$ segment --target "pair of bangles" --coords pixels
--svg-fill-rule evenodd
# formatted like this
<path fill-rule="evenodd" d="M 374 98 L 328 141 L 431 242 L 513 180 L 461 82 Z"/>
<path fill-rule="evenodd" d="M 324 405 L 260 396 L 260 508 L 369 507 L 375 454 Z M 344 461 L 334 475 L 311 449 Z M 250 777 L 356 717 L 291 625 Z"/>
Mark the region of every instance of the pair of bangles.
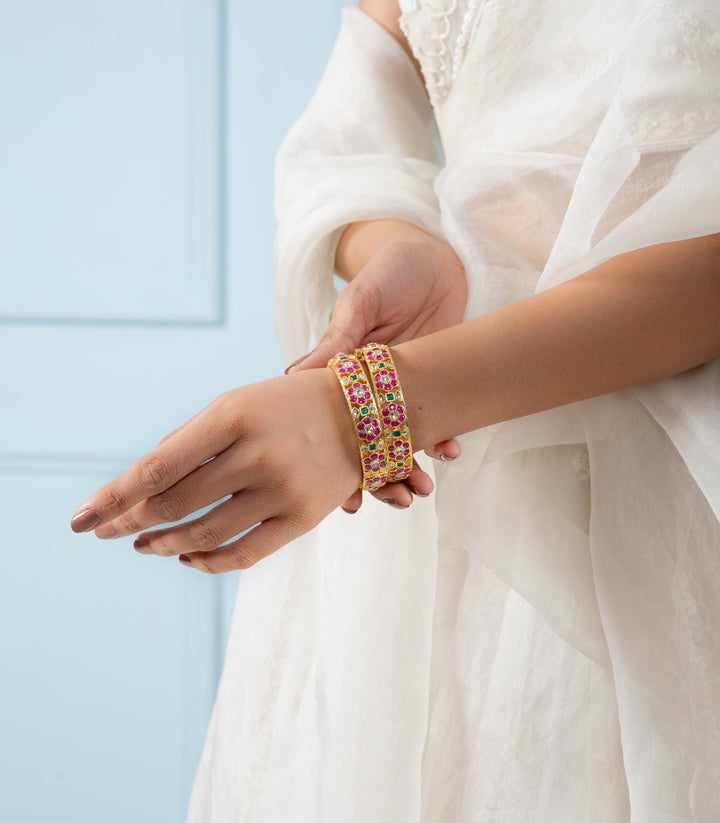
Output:
<path fill-rule="evenodd" d="M 384 344 L 370 343 L 350 354 L 338 353 L 326 365 L 334 371 L 341 385 L 353 420 L 363 473 L 362 490 L 373 491 L 386 484 L 404 480 L 410 473 L 413 463 L 411 442 L 404 399 L 394 363 L 388 346 Z M 364 370 L 363 361 L 367 366 L 368 373 Z"/>

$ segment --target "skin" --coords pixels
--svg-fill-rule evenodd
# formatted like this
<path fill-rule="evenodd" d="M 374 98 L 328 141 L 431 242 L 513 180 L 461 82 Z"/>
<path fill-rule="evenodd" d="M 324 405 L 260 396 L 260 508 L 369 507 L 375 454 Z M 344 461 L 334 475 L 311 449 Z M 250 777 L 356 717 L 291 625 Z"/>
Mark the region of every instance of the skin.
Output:
<path fill-rule="evenodd" d="M 461 322 L 467 302 L 467 284 L 463 264 L 449 246 L 415 226 L 398 220 L 379 220 L 353 224 L 344 231 L 337 247 L 335 265 L 336 272 L 350 284 L 339 295 L 332 320 L 325 334 L 313 351 L 288 368 L 288 372 L 323 366 L 337 351 L 349 351 L 368 342 L 384 342 L 390 345 L 423 336 Z M 408 508 L 414 495 L 427 496 L 435 488 L 432 479 L 416 464 L 407 482 L 389 485 L 374 493 L 375 497 L 399 508 Z M 461 454 L 461 448 L 453 438 L 424 449 L 427 453 L 438 460 L 454 460 Z M 357 512 L 363 496 L 358 490 L 341 506 L 349 513 Z"/>
<path fill-rule="evenodd" d="M 79 511 L 92 511 L 96 522 L 73 519 L 71 526 L 77 532 L 95 527 L 97 536 L 105 539 L 129 535 L 158 524 L 172 522 L 230 495 L 204 516 L 186 524 L 149 532 L 135 546 L 140 553 L 172 556 L 192 551 L 193 564 L 207 573 L 249 567 L 269 553 L 315 526 L 359 486 L 362 477 L 353 427 L 337 379 L 330 370 L 323 368 L 253 384 L 226 392 L 111 483 L 99 490 Z M 218 550 L 218 546 L 254 524 L 260 524 L 241 539 Z"/>
<path fill-rule="evenodd" d="M 466 295 L 463 271 L 452 249 L 414 227 L 394 221 L 374 221 L 348 227 L 338 248 L 337 268 L 350 284 L 342 293 L 328 331 L 318 347 L 289 374 L 227 392 L 83 504 L 70 523 L 75 532 L 94 530 L 98 537 L 110 538 L 143 532 L 134 547 L 142 553 L 185 557 L 188 564 L 208 574 L 247 568 L 310 529 L 341 504 L 353 500 L 361 475 L 354 432 L 338 380 L 323 365 L 342 338 L 346 351 L 368 339 L 389 339 L 405 397 L 414 450 L 439 448 L 457 435 L 497 422 L 649 382 L 685 371 L 720 356 L 720 234 L 644 248 L 616 257 L 565 284 L 461 324 Z M 223 501 L 208 513 L 190 523 L 146 531 L 150 527 L 173 522 L 215 501 Z M 389 14 L 394 3 L 361 3 L 382 10 Z M 251 526 L 245 536 L 217 548 Z M 422 486 L 422 472 L 409 479 Z M 398 276 L 407 284 L 398 296 Z M 390 491 L 410 495 L 408 487 Z"/>

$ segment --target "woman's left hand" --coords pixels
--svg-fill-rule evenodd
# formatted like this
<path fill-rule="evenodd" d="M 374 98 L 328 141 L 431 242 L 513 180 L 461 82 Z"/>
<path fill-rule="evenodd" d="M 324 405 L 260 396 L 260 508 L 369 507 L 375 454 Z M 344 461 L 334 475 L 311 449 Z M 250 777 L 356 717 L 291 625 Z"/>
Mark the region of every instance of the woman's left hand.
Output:
<path fill-rule="evenodd" d="M 355 432 L 340 385 L 331 369 L 321 368 L 261 382 L 226 392 L 117 478 L 92 495 L 73 517 L 70 528 L 79 533 L 93 529 L 99 538 L 115 538 L 143 532 L 134 545 L 140 553 L 168 556 L 179 555 L 181 560 L 209 574 L 247 568 L 316 525 L 359 487 L 362 477 Z M 193 521 L 148 532 L 150 527 L 179 520 L 214 503 L 219 504 Z M 221 545 L 248 529 L 247 533 L 226 545 Z"/>
<path fill-rule="evenodd" d="M 430 334 L 461 322 L 465 311 L 468 293 L 464 267 L 455 252 L 447 243 L 411 224 L 396 220 L 378 220 L 353 224 L 344 231 L 338 247 L 336 265 L 338 272 L 351 282 L 339 293 L 331 321 L 323 337 L 313 351 L 289 367 L 288 372 L 320 367 L 339 351 L 349 352 L 370 341 L 394 345 Z M 427 496 L 433 489 L 432 478 L 415 463 L 412 473 L 404 482 L 390 483 L 373 493 L 375 497 L 400 508 L 409 507 L 414 495 Z M 452 460 L 460 455 L 460 446 L 456 440 L 447 440 L 424 449 L 430 456 L 440 460 Z M 361 504 L 362 494 L 358 489 L 342 506 L 346 512 L 355 512 Z"/>

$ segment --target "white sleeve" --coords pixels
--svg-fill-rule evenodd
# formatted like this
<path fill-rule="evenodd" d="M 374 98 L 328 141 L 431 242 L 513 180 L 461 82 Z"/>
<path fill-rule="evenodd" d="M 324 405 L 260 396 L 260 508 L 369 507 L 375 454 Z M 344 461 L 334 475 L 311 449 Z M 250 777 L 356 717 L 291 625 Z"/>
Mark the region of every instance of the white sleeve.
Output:
<path fill-rule="evenodd" d="M 307 109 L 286 137 L 277 155 L 275 208 L 279 225 L 275 246 L 277 334 L 284 356 L 289 360 L 309 351 L 326 329 L 337 294 L 333 284 L 335 248 L 343 228 L 351 222 L 380 218 L 403 219 L 441 237 L 439 208 L 433 186 L 440 165 L 438 132 L 425 88 L 410 58 L 390 33 L 353 3 L 344 6 L 341 30 L 323 77 Z"/>

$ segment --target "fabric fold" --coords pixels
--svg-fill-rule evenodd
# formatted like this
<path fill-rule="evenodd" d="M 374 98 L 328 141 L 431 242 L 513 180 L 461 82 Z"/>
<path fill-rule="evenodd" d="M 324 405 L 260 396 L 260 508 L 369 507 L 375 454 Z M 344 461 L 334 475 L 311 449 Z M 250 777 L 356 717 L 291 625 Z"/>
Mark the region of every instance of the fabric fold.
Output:
<path fill-rule="evenodd" d="M 713 823 L 720 780 L 720 643 L 720 359 L 665 380 L 497 424 L 461 437 L 463 456 L 436 469 L 436 496 L 399 513 L 370 500 L 351 521 L 341 511 L 241 577 L 225 666 L 187 823 L 331 823 L 447 823 Z M 720 7 L 709 0 L 612 0 L 578 6 L 558 0 L 497 3 L 462 0 L 451 4 L 403 0 L 405 24 L 427 85 L 395 38 L 353 4 L 345 7 L 340 35 L 319 89 L 281 148 L 277 162 L 276 331 L 288 362 L 311 349 L 324 333 L 336 299 L 333 277 L 335 248 L 344 225 L 381 217 L 407 220 L 451 243 L 466 268 L 469 292 L 466 320 L 559 285 L 620 254 L 651 245 L 720 232 Z"/>
<path fill-rule="evenodd" d="M 288 362 L 307 352 L 327 329 L 336 296 L 333 280 L 335 248 L 343 227 L 352 222 L 381 218 L 408 220 L 436 236 L 442 236 L 438 204 L 433 186 L 440 162 L 437 128 L 427 94 L 413 63 L 393 36 L 355 5 L 349 4 L 343 8 L 343 24 L 326 71 L 305 113 L 290 131 L 280 149 L 276 164 L 276 210 L 279 226 L 275 245 L 276 295 L 276 327 L 281 349 Z"/>

